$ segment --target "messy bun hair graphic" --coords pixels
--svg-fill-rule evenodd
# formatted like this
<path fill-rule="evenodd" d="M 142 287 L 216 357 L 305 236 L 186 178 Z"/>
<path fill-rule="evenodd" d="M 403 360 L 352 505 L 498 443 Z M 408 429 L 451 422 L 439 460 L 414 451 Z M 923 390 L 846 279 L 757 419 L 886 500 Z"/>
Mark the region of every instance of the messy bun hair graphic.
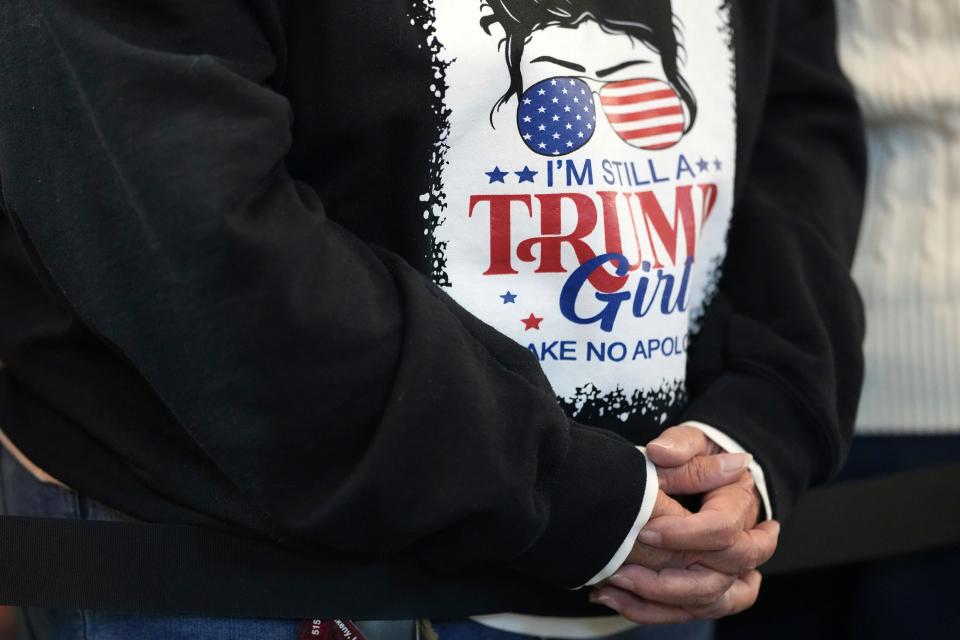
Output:
<path fill-rule="evenodd" d="M 489 10 L 480 20 L 480 25 L 488 35 L 492 25 L 499 25 L 506 36 L 500 44 L 503 49 L 511 84 L 494 106 L 491 115 L 514 96 L 519 96 L 524 90 L 520 65 L 526 45 L 535 32 L 550 27 L 575 28 L 587 21 L 593 20 L 607 33 L 628 35 L 645 45 L 660 56 L 666 79 L 682 101 L 687 111 L 686 132 L 692 127 L 696 118 L 697 108 L 695 96 L 679 69 L 679 57 L 683 49 L 680 43 L 680 26 L 675 22 L 670 0 L 638 0 L 628 3 L 616 0 L 483 0 L 482 5 Z"/>

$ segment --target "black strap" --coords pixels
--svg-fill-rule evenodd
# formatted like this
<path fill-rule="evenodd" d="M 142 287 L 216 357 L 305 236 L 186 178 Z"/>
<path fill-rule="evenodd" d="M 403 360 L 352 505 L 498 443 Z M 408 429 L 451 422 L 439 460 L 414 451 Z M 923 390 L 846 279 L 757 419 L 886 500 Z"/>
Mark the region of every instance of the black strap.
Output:
<path fill-rule="evenodd" d="M 262 541 L 237 537 L 213 529 L 191 526 L 4 516 L 0 518 L 0 604 L 20 606 L 46 606 L 209 616 L 273 618 L 344 618 L 357 620 L 454 619 L 474 614 L 513 610 L 556 615 L 595 615 L 604 610 L 588 603 L 585 591 L 562 592 L 500 572 L 443 574 L 430 571 L 412 559 L 391 561 L 306 555 Z"/>
<path fill-rule="evenodd" d="M 807 493 L 783 527 L 778 550 L 771 561 L 761 569 L 765 575 L 813 569 L 877 559 L 960 544 L 960 465 L 950 465 L 894 474 L 830 486 Z"/>
<path fill-rule="evenodd" d="M 584 592 L 552 593 L 546 598 L 542 587 L 493 573 L 449 576 L 429 572 L 411 561 L 345 562 L 339 558 L 307 556 L 261 541 L 235 537 L 215 530 L 189 526 L 50 519 L 0 516 L 0 603 L 238 617 L 310 618 L 329 617 L 363 619 L 457 618 L 476 613 L 514 610 L 557 615 L 588 615 L 598 611 L 585 606 Z M 834 486 L 808 495 L 783 530 L 779 551 L 763 572 L 768 574 L 810 569 L 960 543 L 960 464 Z"/>

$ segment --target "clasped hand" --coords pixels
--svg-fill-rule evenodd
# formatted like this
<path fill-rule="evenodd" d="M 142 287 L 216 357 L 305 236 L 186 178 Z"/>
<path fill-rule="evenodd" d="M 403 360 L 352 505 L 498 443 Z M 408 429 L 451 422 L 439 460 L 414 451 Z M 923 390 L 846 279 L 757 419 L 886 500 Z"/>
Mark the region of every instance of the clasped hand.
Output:
<path fill-rule="evenodd" d="M 725 453 L 699 430 L 689 425 L 669 428 L 647 446 L 647 455 L 657 467 L 660 488 L 650 520 L 642 530 L 624 565 L 610 578 L 593 589 L 590 596 L 592 601 L 610 607 L 629 620 L 644 624 L 680 623 L 696 618 L 714 619 L 740 612 L 754 604 L 762 581 L 757 567 L 769 559 L 776 548 L 780 527 L 773 519 L 759 522 L 762 508 L 758 493 L 748 467 L 750 455 L 740 453 Z M 703 499 L 697 512 L 688 511 L 672 496 L 701 495 Z"/>

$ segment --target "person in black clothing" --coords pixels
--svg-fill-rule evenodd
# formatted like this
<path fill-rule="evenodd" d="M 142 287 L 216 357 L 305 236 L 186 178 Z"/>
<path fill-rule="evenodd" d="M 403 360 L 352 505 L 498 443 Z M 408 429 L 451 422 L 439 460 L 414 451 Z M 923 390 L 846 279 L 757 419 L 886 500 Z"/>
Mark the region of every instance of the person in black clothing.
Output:
<path fill-rule="evenodd" d="M 858 109 L 836 64 L 831 2 L 626 2 L 622 0 L 457 3 L 445 0 L 353 4 L 266 0 L 105 2 L 7 0 L 0 9 L 0 298 L 0 428 L 16 463 L 109 518 L 200 526 L 330 559 L 337 579 L 317 587 L 318 616 L 353 607 L 357 617 L 477 617 L 488 628 L 538 635 L 584 635 L 585 630 L 513 614 L 603 615 L 588 597 L 623 614 L 587 632 L 599 636 L 634 622 L 673 622 L 723 615 L 750 605 L 760 584 L 755 568 L 775 546 L 776 523 L 809 486 L 826 481 L 843 463 L 861 378 L 859 299 L 848 274 L 862 205 L 863 145 Z M 456 607 L 439 607 L 424 575 L 453 582 L 467 594 Z M 684 586 L 651 592 L 650 579 L 680 571 Z M 692 514 L 666 494 L 706 493 Z M 394 604 L 401 583 L 406 609 Z"/>

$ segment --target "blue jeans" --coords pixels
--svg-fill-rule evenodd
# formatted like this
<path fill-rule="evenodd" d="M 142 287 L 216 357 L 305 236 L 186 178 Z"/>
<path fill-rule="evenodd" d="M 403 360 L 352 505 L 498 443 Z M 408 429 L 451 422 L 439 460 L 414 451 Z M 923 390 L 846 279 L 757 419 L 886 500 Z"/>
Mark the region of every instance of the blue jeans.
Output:
<path fill-rule="evenodd" d="M 290 620 L 219 618 L 196 616 L 171 616 L 119 613 L 96 610 L 29 607 L 18 611 L 18 627 L 21 637 L 35 640 L 296 640 L 302 620 Z M 0 512 L 10 515 L 92 520 L 124 521 L 132 518 L 73 490 L 38 481 L 5 449 L 0 448 Z M 612 636 L 615 640 L 709 640 L 712 636 L 712 623 L 702 623 L 640 628 Z M 435 623 L 438 640 L 520 640 L 526 636 L 499 631 L 470 621 Z M 375 633 L 378 623 L 368 623 L 367 640 L 389 640 L 393 633 Z"/>

